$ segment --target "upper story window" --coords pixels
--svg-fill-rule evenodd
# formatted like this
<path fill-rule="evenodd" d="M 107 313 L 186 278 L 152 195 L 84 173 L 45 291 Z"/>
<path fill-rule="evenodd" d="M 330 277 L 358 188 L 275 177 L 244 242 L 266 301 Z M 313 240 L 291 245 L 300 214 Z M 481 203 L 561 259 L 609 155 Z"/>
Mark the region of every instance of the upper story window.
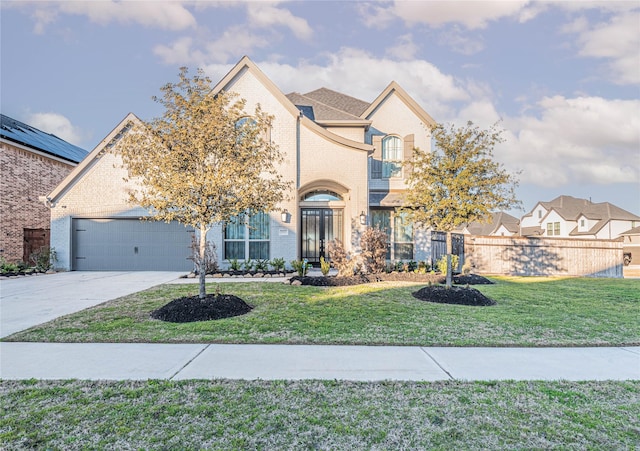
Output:
<path fill-rule="evenodd" d="M 559 236 L 560 234 L 560 222 L 555 222 L 551 223 L 547 223 L 547 236 Z"/>
<path fill-rule="evenodd" d="M 387 136 L 382 141 L 382 178 L 401 177 L 402 171 L 403 149 L 402 140 L 396 136 Z"/>

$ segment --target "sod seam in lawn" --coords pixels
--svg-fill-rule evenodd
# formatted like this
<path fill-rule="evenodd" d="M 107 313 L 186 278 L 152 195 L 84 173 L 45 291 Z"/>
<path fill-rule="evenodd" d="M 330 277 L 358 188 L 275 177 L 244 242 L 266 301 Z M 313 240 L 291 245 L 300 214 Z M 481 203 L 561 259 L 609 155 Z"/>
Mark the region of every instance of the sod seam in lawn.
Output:
<path fill-rule="evenodd" d="M 248 314 L 222 320 L 175 324 L 151 319 L 150 312 L 179 297 L 197 294 L 197 285 L 163 285 L 109 302 L 12 335 L 5 341 L 74 342 L 260 343 L 458 346 L 616 346 L 640 344 L 640 280 L 572 278 L 532 278 L 498 277 L 495 285 L 474 286 L 498 303 L 490 307 L 474 307 L 431 303 L 417 300 L 410 294 L 425 285 L 399 282 L 386 282 L 346 287 L 325 288 L 267 283 L 220 284 L 222 292 L 236 295 L 255 308 Z M 215 292 L 215 284 L 208 284 L 208 292 Z"/>

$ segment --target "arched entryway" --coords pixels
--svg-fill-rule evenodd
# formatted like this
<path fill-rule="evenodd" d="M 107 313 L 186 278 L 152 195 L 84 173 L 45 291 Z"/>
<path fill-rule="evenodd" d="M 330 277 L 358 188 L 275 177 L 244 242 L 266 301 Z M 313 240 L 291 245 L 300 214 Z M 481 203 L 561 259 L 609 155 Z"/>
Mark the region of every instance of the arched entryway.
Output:
<path fill-rule="evenodd" d="M 301 259 L 306 259 L 312 263 L 318 263 L 321 257 L 327 257 L 327 245 L 334 239 L 344 242 L 345 228 L 345 209 L 348 198 L 348 190 L 340 184 L 326 182 L 305 186 L 300 192 L 300 238 L 300 251 Z"/>

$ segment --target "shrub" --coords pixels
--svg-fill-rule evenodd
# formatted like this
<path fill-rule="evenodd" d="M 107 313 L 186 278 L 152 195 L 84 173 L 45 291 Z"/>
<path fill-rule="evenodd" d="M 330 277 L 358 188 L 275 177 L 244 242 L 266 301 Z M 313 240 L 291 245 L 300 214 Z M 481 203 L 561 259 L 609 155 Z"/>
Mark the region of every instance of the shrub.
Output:
<path fill-rule="evenodd" d="M 251 259 L 248 259 L 244 261 L 242 265 L 244 270 L 244 271 L 249 272 L 253 270 L 254 266 L 254 265 Z"/>
<path fill-rule="evenodd" d="M 323 258 L 325 257 L 320 257 L 320 268 L 323 275 L 323 276 L 327 276 L 329 272 L 330 268 L 330 262 L 327 261 Z"/>
<path fill-rule="evenodd" d="M 344 277 L 353 276 L 353 268 L 352 263 L 350 260 L 350 256 L 345 250 L 344 246 L 340 240 L 333 240 L 328 244 L 327 249 L 331 262 L 338 271 L 338 276 Z"/>
<path fill-rule="evenodd" d="M 285 262 L 284 258 L 273 258 L 275 259 L 271 260 L 270 264 L 274 269 L 276 271 L 280 271 L 280 272 L 285 270 Z"/>
<path fill-rule="evenodd" d="M 387 246 L 387 237 L 386 233 L 378 228 L 367 227 L 362 234 L 360 240 L 360 245 L 362 249 L 362 262 L 366 271 L 370 273 L 382 273 L 385 269 Z"/>
<path fill-rule="evenodd" d="M 204 261 L 202 265 L 205 274 L 211 274 L 217 272 L 218 268 L 218 263 L 215 243 L 206 240 L 205 245 L 205 252 Z M 196 274 L 200 274 L 201 267 L 200 256 L 200 239 L 195 235 L 193 235 L 191 241 L 191 256 L 188 258 L 194 262 L 195 272 Z M 55 260 L 55 250 L 52 249 L 53 253 Z"/>
<path fill-rule="evenodd" d="M 231 270 L 236 271 L 240 271 L 241 267 L 241 263 L 237 260 L 239 259 L 231 259 L 230 261 L 229 259 L 230 268 Z"/>
<path fill-rule="evenodd" d="M 312 266 L 312 265 L 305 259 L 301 261 L 297 260 L 291 261 L 291 265 L 293 269 L 297 272 L 300 277 L 304 277 Z"/>
<path fill-rule="evenodd" d="M 439 261 L 437 263 L 437 267 L 439 272 L 444 275 L 446 276 L 447 272 L 447 260 L 446 255 L 443 255 Z M 459 261 L 459 256 L 457 255 L 452 255 L 451 258 L 451 263 L 452 269 L 453 269 L 457 268 Z"/>
<path fill-rule="evenodd" d="M 265 259 L 257 259 L 255 263 L 255 270 L 258 271 L 267 271 L 268 269 L 269 264 L 269 260 Z"/>

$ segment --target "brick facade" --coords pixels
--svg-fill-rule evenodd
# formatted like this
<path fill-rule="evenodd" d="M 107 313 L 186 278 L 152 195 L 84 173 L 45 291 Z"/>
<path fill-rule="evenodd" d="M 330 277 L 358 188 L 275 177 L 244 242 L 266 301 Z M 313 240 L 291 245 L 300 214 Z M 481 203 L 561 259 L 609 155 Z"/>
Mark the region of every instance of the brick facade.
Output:
<path fill-rule="evenodd" d="M 23 251 L 24 229 L 50 229 L 50 210 L 37 198 L 48 194 L 60 183 L 73 168 L 75 164 L 62 162 L 11 144 L 3 140 L 0 144 L 0 172 L 2 179 L 0 186 L 0 254 L 7 262 L 15 262 L 23 259 Z"/>

